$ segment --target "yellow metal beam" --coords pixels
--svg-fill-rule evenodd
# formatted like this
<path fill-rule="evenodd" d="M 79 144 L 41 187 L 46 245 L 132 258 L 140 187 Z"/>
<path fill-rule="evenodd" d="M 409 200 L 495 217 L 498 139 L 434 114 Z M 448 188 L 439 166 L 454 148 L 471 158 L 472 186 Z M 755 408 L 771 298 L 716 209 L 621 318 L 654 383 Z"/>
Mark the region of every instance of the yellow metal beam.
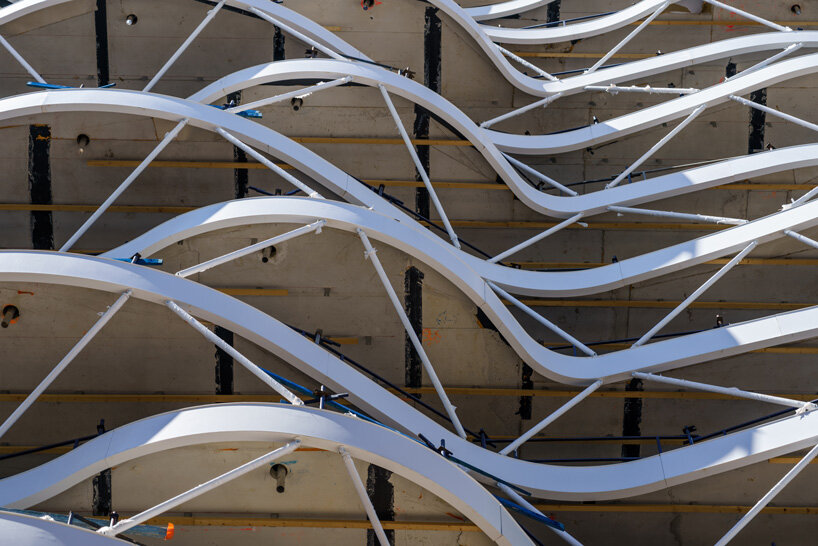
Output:
<path fill-rule="evenodd" d="M 606 263 L 600 262 L 512 262 L 524 269 L 592 268 L 610 265 L 610 262 Z M 769 258 L 746 258 L 739 263 L 743 265 L 812 266 L 818 265 L 818 259 Z M 714 259 L 703 263 L 707 265 L 723 265 L 729 262 L 728 258 L 722 259 Z"/>
<path fill-rule="evenodd" d="M 742 514 L 747 512 L 753 507 L 737 505 L 664 504 L 536 504 L 537 508 L 547 514 L 553 512 L 594 512 L 645 513 L 696 513 L 719 514 Z M 818 514 L 818 507 L 798 506 L 768 506 L 762 510 L 763 513 L 774 514 L 811 515 Z"/>
<path fill-rule="evenodd" d="M 164 516 L 149 520 L 145 523 L 151 525 L 164 526 L 172 522 L 176 527 L 193 526 L 261 527 L 283 527 L 339 529 L 372 529 L 369 520 L 334 519 L 247 517 L 179 516 Z M 469 532 L 479 532 L 479 528 L 475 525 L 464 521 L 446 522 L 410 521 L 380 521 L 385 530 L 440 531 Z"/>

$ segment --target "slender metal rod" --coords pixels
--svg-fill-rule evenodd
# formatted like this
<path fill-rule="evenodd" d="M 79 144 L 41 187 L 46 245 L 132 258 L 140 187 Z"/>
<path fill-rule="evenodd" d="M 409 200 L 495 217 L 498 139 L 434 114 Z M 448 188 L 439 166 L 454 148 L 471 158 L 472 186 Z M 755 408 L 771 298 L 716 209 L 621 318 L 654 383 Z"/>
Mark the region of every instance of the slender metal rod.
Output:
<path fill-rule="evenodd" d="M 165 134 L 163 139 L 119 186 L 82 225 L 60 249 L 60 252 L 67 252 L 76 242 L 96 221 L 107 209 L 130 185 L 139 175 L 179 133 L 188 122 L 187 117 L 179 122 L 172 130 Z"/>
<path fill-rule="evenodd" d="M 341 455 L 348 473 L 353 483 L 355 489 L 365 509 L 379 542 L 381 546 L 390 546 L 390 543 L 370 499 L 365 487 L 355 466 L 353 459 L 344 446 L 339 446 L 338 451 Z"/>
<path fill-rule="evenodd" d="M 499 45 L 495 44 L 495 47 L 504 55 L 519 63 L 521 65 L 534 71 L 541 76 L 551 81 L 555 82 L 559 81 L 557 78 L 533 64 L 529 62 L 503 47 Z"/>
<path fill-rule="evenodd" d="M 46 82 L 26 60 L 16 50 L 1 34 L 0 37 L 0 43 L 21 65 L 37 82 L 45 84 Z"/>
<path fill-rule="evenodd" d="M 798 43 L 794 44 L 791 44 L 782 51 L 730 77 L 724 80 L 727 81 L 749 74 L 767 66 L 772 63 L 797 51 L 803 47 L 803 43 Z"/>
<path fill-rule="evenodd" d="M 753 241 L 721 268 L 712 276 L 694 291 L 644 335 L 632 345 L 637 347 L 642 345 L 650 339 L 709 288 L 736 265 L 757 246 L 757 241 Z"/>
<path fill-rule="evenodd" d="M 168 300 L 164 302 L 166 306 L 212 343 L 225 352 L 241 364 L 250 372 L 286 399 L 292 404 L 298 406 L 303 405 L 303 401 L 292 392 L 265 372 L 230 345 L 216 335 L 186 311 L 180 307 L 173 301 Z"/>
<path fill-rule="evenodd" d="M 584 72 L 586 74 L 592 73 L 607 62 L 612 56 L 628 43 L 644 29 L 669 6 L 672 0 L 669 0 L 658 6 L 656 10 L 622 40 L 617 44 L 593 65 Z"/>
<path fill-rule="evenodd" d="M 744 105 L 786 120 L 813 131 L 818 131 L 818 125 L 815 124 L 766 106 L 735 95 L 730 95 L 730 99 Z"/>
<path fill-rule="evenodd" d="M 536 170 L 522 162 L 505 153 L 503 154 L 509 163 L 530 175 L 544 182 L 545 182 L 571 196 L 578 196 L 577 192 L 563 185 L 544 174 Z"/>
<path fill-rule="evenodd" d="M 453 245 L 460 250 L 461 247 L 458 238 L 453 229 L 442 205 L 432 185 L 427 173 L 420 160 L 410 138 L 384 85 L 380 83 L 378 86 L 389 111 L 406 146 L 418 172 L 443 223 Z"/>
<path fill-rule="evenodd" d="M 596 356 L 597 354 L 584 344 L 527 306 L 507 292 L 492 282 L 487 281 L 488 285 L 504 299 L 508 301 L 538 322 L 542 324 L 580 350 L 590 356 Z"/>
<path fill-rule="evenodd" d="M 585 90 L 592 91 L 603 91 L 613 95 L 623 92 L 640 92 L 650 94 L 660 94 L 683 95 L 697 93 L 701 89 L 693 88 L 679 88 L 669 87 L 667 88 L 646 86 L 642 87 L 638 86 L 617 86 L 612 84 L 607 86 L 599 86 L 593 85 L 584 87 Z"/>
<path fill-rule="evenodd" d="M 253 102 L 225 109 L 231 113 L 254 109 L 295 98 L 303 98 L 319 91 L 328 89 L 343 85 L 350 82 L 352 78 L 350 75 L 345 77 L 330 81 L 320 83 L 301 89 L 258 100 Z"/>
<path fill-rule="evenodd" d="M 783 32 L 789 32 L 793 30 L 791 28 L 780 25 L 757 16 L 732 6 L 723 3 L 717 0 L 705 0 L 703 1 L 717 7 L 727 10 L 736 14 L 737 15 L 742 16 L 750 20 Z"/>
<path fill-rule="evenodd" d="M 268 159 L 260 153 L 222 128 L 218 128 L 217 132 L 229 142 L 233 144 L 261 163 L 269 169 L 305 193 L 309 197 L 314 198 L 325 199 L 322 195 L 305 184 Z"/>
<path fill-rule="evenodd" d="M 597 380 L 555 411 L 546 417 L 500 451 L 500 455 L 507 455 L 513 452 L 535 435 L 547 426 L 563 415 L 599 388 L 602 384 L 602 380 Z"/>
<path fill-rule="evenodd" d="M 748 220 L 725 217 L 712 216 L 708 215 L 674 212 L 616 206 L 609 206 L 608 210 L 619 213 L 625 214 L 627 213 L 632 214 L 661 217 L 675 218 L 714 223 L 718 224 L 739 225 L 747 224 Z"/>
<path fill-rule="evenodd" d="M 129 289 L 122 293 L 116 301 L 103 313 L 96 322 L 82 337 L 50 372 L 35 388 L 14 411 L 0 426 L 0 438 L 4 435 L 39 397 L 67 367 L 85 347 L 111 319 L 130 297 L 133 292 Z"/>
<path fill-rule="evenodd" d="M 550 235 L 559 231 L 578 221 L 583 217 L 583 213 L 579 213 L 567 219 L 531 238 L 491 258 L 487 261 L 491 263 L 496 263 L 537 242 L 545 238 Z"/>
<path fill-rule="evenodd" d="M 176 61 L 195 39 L 204 29 L 216 15 L 227 0 L 220 0 L 217 5 L 207 12 L 206 16 L 202 21 L 187 38 L 182 44 L 166 62 L 144 88 L 142 92 L 149 92 L 167 71 Z"/>
<path fill-rule="evenodd" d="M 332 58 L 339 60 L 347 60 L 344 56 L 310 38 L 286 24 L 255 7 L 250 7 L 250 11 L 259 17 L 273 24 L 297 39 L 314 47 Z"/>
<path fill-rule="evenodd" d="M 818 445 L 816 445 L 767 493 L 714 545 L 717 546 L 724 546 L 730 542 L 761 510 L 803 470 L 818 456 Z"/>
<path fill-rule="evenodd" d="M 362 229 L 358 228 L 357 232 L 365 248 L 365 258 L 370 259 L 406 332 L 410 339 L 447 413 L 459 436 L 466 438 L 466 434 L 456 414 L 456 409 L 450 401 L 430 361 L 395 292 L 377 255 L 377 251 L 372 246 L 367 235 Z"/>
<path fill-rule="evenodd" d="M 632 376 L 640 379 L 697 390 L 722 394 L 732 396 L 799 409 L 810 410 L 815 408 L 815 405 L 810 402 L 801 401 L 775 396 L 762 394 L 743 390 L 733 387 L 724 387 L 648 373 L 638 372 L 633 372 Z"/>
<path fill-rule="evenodd" d="M 119 522 L 112 526 L 108 526 L 98 529 L 97 533 L 106 536 L 115 536 L 126 531 L 181 504 L 197 497 L 258 468 L 266 465 L 279 458 L 294 452 L 301 444 L 300 440 L 295 439 L 279 448 L 216 477 L 138 514 Z"/>
<path fill-rule="evenodd" d="M 544 107 L 555 101 L 564 94 L 560 92 L 507 113 L 484 122 L 480 123 L 480 128 L 487 128 L 494 124 L 517 116 L 541 106 Z"/>
<path fill-rule="evenodd" d="M 177 272 L 175 276 L 184 277 L 204 271 L 255 252 L 311 232 L 320 233 L 322 228 L 326 223 L 326 220 L 319 220 L 308 225 L 300 227 L 282 234 L 223 255 Z"/>
<path fill-rule="evenodd" d="M 606 189 L 614 187 L 627 177 L 639 166 L 648 159 L 688 125 L 706 109 L 707 105 L 703 104 L 693 110 L 693 112 L 671 131 L 631 165 L 611 182 L 605 186 Z"/>
<path fill-rule="evenodd" d="M 547 517 L 539 510 L 513 489 L 502 483 L 496 482 L 497 487 L 518 504 L 529 510 L 542 516 Z M 550 526 L 546 526 L 548 528 L 569 544 L 573 546 L 583 546 L 582 543 L 577 540 L 566 531 L 562 531 Z"/>
<path fill-rule="evenodd" d="M 785 230 L 784 232 L 786 235 L 814 248 L 818 249 L 818 242 L 812 239 L 790 230 Z"/>

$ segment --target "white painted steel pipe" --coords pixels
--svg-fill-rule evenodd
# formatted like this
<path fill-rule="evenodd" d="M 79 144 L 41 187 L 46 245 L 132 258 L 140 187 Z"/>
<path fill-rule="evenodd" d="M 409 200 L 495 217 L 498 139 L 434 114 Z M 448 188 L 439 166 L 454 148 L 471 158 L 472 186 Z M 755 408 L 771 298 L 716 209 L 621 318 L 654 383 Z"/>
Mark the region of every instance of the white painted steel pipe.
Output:
<path fill-rule="evenodd" d="M 390 546 L 390 543 L 385 533 L 382 525 L 373 506 L 365 487 L 361 480 L 352 458 L 344 446 L 339 446 L 338 451 L 341 455 L 348 473 L 361 502 L 363 505 L 376 535 L 381 546 Z"/>
<path fill-rule="evenodd" d="M 300 440 L 295 439 L 282 447 L 266 454 L 212 479 L 140 513 L 110 526 L 99 528 L 97 532 L 105 536 L 115 536 L 125 532 L 132 528 L 177 506 L 195 498 L 243 475 L 295 451 L 301 444 Z"/>
<path fill-rule="evenodd" d="M 161 68 L 143 89 L 144 93 L 150 91 L 167 71 L 176 61 L 195 39 L 204 29 L 216 15 L 227 0 L 220 0 L 217 5 L 207 12 L 206 16 L 194 30 Z"/>
<path fill-rule="evenodd" d="M 545 182 L 571 196 L 578 196 L 578 193 L 544 174 L 536 170 L 524 163 L 503 152 L 503 155 L 509 163 L 530 175 L 544 182 Z"/>
<path fill-rule="evenodd" d="M 250 372 L 281 395 L 293 405 L 300 406 L 304 404 L 303 401 L 283 385 L 266 373 L 242 354 L 211 331 L 174 302 L 170 300 L 166 300 L 165 305 L 208 340 L 225 352 L 241 364 Z"/>
<path fill-rule="evenodd" d="M 617 52 L 628 43 L 644 29 L 670 5 L 671 0 L 668 0 L 656 8 L 656 10 L 622 40 L 611 49 L 600 59 L 593 65 L 585 71 L 586 74 L 594 72 L 607 61 Z"/>
<path fill-rule="evenodd" d="M 604 187 L 607 189 L 612 188 L 616 186 L 627 177 L 639 166 L 653 155 L 697 117 L 706 109 L 707 105 L 703 104 L 697 107 L 680 123 L 676 127 L 660 140 L 630 166 L 611 182 Z"/>
<path fill-rule="evenodd" d="M 729 98 L 739 103 L 744 105 L 772 115 L 791 122 L 795 124 L 813 131 L 818 131 L 818 125 L 806 121 L 799 118 L 747 99 L 731 94 Z"/>
<path fill-rule="evenodd" d="M 500 482 L 496 482 L 496 486 L 517 503 L 527 509 L 542 516 L 546 517 L 542 512 L 529 502 L 513 489 Z M 546 527 L 553 532 L 563 540 L 573 546 L 583 546 L 582 543 L 577 540 L 566 531 L 562 531 L 550 526 Z"/>
<path fill-rule="evenodd" d="M 413 161 L 417 170 L 442 221 L 452 243 L 457 249 L 461 248 L 458 238 L 453 229 L 442 205 L 433 187 L 426 171 L 420 160 L 409 136 L 398 114 L 386 88 L 380 83 L 378 87 L 382 95 L 387 107 Z"/>
<path fill-rule="evenodd" d="M 535 236 L 487 260 L 490 263 L 496 263 L 501 261 L 507 257 L 512 255 L 525 248 L 526 248 L 550 235 L 559 231 L 580 220 L 583 216 L 583 214 L 579 213 L 563 221 Z"/>
<path fill-rule="evenodd" d="M 658 87 L 652 87 L 648 85 L 643 87 L 639 86 L 619 86 L 611 84 L 607 86 L 595 85 L 586 86 L 584 89 L 588 91 L 602 91 L 614 95 L 622 92 L 626 93 L 631 92 L 638 92 L 650 94 L 658 94 L 685 95 L 695 93 L 700 91 L 700 89 L 694 88 L 676 88 L 670 87 L 666 88 Z"/>
<path fill-rule="evenodd" d="M 814 409 L 815 405 L 809 402 L 804 402 L 796 400 L 742 390 L 734 387 L 724 387 L 648 373 L 638 372 L 634 372 L 632 376 L 640 379 L 692 389 L 738 397 L 773 404 L 796 408 L 797 410 Z"/>
<path fill-rule="evenodd" d="M 600 380 L 597 380 L 579 393 L 566 403 L 531 428 L 499 452 L 502 456 L 513 452 L 539 432 L 578 404 L 599 388 L 604 383 Z"/>
<path fill-rule="evenodd" d="M 726 79 L 725 81 L 740 77 L 752 73 L 773 63 L 797 51 L 803 47 L 804 43 L 800 42 L 788 46 L 782 51 L 754 65 Z"/>
<path fill-rule="evenodd" d="M 510 51 L 502 46 L 495 44 L 495 46 L 499 52 L 525 67 L 534 71 L 541 76 L 553 82 L 559 81 L 559 79 L 547 72 Z"/>
<path fill-rule="evenodd" d="M 489 286 L 502 297 L 524 312 L 538 322 L 542 324 L 589 356 L 598 356 L 595 352 L 574 337 L 527 306 L 491 281 L 486 281 Z"/>
<path fill-rule="evenodd" d="M 641 346 L 649 340 L 664 327 L 674 318 L 685 309 L 723 276 L 728 272 L 753 250 L 757 246 L 757 242 L 753 241 L 699 287 L 638 340 L 633 345 L 633 347 Z"/>
<path fill-rule="evenodd" d="M 277 244 L 290 240 L 299 236 L 313 232 L 320 233 L 322 228 L 327 222 L 324 220 L 319 220 L 313 223 L 303 226 L 279 235 L 234 251 L 177 272 L 176 275 L 182 277 L 186 277 L 196 273 L 202 272 L 225 263 Z"/>
<path fill-rule="evenodd" d="M 614 212 L 625 214 L 633 214 L 660 217 L 674 218 L 714 223 L 718 224 L 741 225 L 747 224 L 749 220 L 714 216 L 707 215 L 675 212 L 616 206 L 612 206 L 608 209 Z"/>
<path fill-rule="evenodd" d="M 792 29 L 778 24 L 732 6 L 723 3 L 717 0 L 702 0 L 705 2 L 717 7 L 727 10 L 750 20 L 761 24 L 782 32 L 792 32 Z"/>
<path fill-rule="evenodd" d="M 322 195 L 308 186 L 268 159 L 253 148 L 220 127 L 216 130 L 221 136 L 236 146 L 284 179 L 305 193 L 308 197 L 312 198 L 325 199 Z"/>
<path fill-rule="evenodd" d="M 739 522 L 724 535 L 714 546 L 724 546 L 730 542 L 761 510 L 803 470 L 818 456 L 818 445 L 816 445 L 766 494 L 741 518 Z"/>
<path fill-rule="evenodd" d="M 519 108 L 507 113 L 484 122 L 480 123 L 479 128 L 487 128 L 499 122 L 512 118 L 539 107 L 545 107 L 559 98 L 564 95 L 561 93 L 557 93 L 550 96 L 525 106 Z"/>
<path fill-rule="evenodd" d="M 362 229 L 358 228 L 357 232 L 365 248 L 365 258 L 369 259 L 373 265 L 381 282 L 385 289 L 391 302 L 425 369 L 451 421 L 460 437 L 466 438 L 466 434 L 456 414 L 456 408 L 452 405 L 438 376 L 408 318 L 377 255 L 377 251 L 372 246 L 367 235 Z"/>
<path fill-rule="evenodd" d="M 76 242 L 96 221 L 109 207 L 130 185 L 139 175 L 179 133 L 188 123 L 188 119 L 186 118 L 178 122 L 176 126 L 164 136 L 162 140 L 120 185 L 94 212 L 69 239 L 60 249 L 60 252 L 67 252 Z"/>
<path fill-rule="evenodd" d="M 784 233 L 788 236 L 814 248 L 818 249 L 818 242 L 812 239 L 790 230 L 785 230 Z"/>
<path fill-rule="evenodd" d="M 0 37 L 0 43 L 18 62 L 37 82 L 45 84 L 46 82 L 39 74 L 16 50 L 1 34 Z"/>
<path fill-rule="evenodd" d="M 227 112 L 234 113 L 240 112 L 251 109 L 256 109 L 261 107 L 295 98 L 303 98 L 319 91 L 332 88 L 346 84 L 352 80 L 351 75 L 334 80 L 320 83 L 297 90 L 262 99 L 249 103 L 225 109 Z"/>
<path fill-rule="evenodd" d="M 314 47 L 318 50 L 337 60 L 345 60 L 344 56 L 310 38 L 298 30 L 277 18 L 275 18 L 255 7 L 251 5 L 250 11 L 259 17 L 269 22 L 290 34 L 297 39 Z"/>
<path fill-rule="evenodd" d="M 99 318 L 96 322 L 82 337 L 63 358 L 0 426 L 0 438 L 4 435 L 39 397 L 67 367 L 85 347 L 110 320 L 131 296 L 133 290 L 127 289 L 119 297 Z"/>

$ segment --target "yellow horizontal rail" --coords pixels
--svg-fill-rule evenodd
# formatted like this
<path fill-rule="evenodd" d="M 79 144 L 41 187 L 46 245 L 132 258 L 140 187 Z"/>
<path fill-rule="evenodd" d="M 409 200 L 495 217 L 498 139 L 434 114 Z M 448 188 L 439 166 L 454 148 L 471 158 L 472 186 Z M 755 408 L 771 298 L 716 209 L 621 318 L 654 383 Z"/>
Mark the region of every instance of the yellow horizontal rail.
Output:
<path fill-rule="evenodd" d="M 610 262 L 606 263 L 600 262 L 514 262 L 514 264 L 526 269 L 592 268 L 610 265 Z M 811 266 L 818 265 L 818 259 L 769 258 L 745 258 L 739 263 L 742 265 Z M 724 257 L 724 259 L 715 259 L 703 263 L 706 265 L 724 265 L 731 260 Z"/>
<path fill-rule="evenodd" d="M 742 514 L 748 512 L 752 506 L 730 505 L 665 504 L 537 504 L 536 507 L 547 514 L 551 512 L 604 512 L 637 513 L 697 513 L 720 514 Z M 767 506 L 761 513 L 774 514 L 811 515 L 818 514 L 818 507 L 810 506 Z"/>
<path fill-rule="evenodd" d="M 162 526 L 172 523 L 177 527 L 192 526 L 260 527 L 283 527 L 341 529 L 372 529 L 369 520 L 334 519 L 246 517 L 180 516 L 163 516 L 149 520 L 145 524 Z M 481 531 L 476 525 L 466 522 L 390 521 L 381 520 L 382 527 L 387 530 L 440 531 L 473 532 Z"/>
<path fill-rule="evenodd" d="M 573 307 L 596 308 L 667 308 L 671 309 L 677 307 L 682 301 L 627 300 L 536 300 L 528 299 L 520 301 L 526 305 L 532 307 Z M 753 310 L 761 309 L 782 310 L 795 310 L 817 305 L 814 303 L 755 302 L 741 302 L 731 301 L 719 302 L 698 301 L 690 303 L 687 308 L 712 309 L 730 309 Z"/>

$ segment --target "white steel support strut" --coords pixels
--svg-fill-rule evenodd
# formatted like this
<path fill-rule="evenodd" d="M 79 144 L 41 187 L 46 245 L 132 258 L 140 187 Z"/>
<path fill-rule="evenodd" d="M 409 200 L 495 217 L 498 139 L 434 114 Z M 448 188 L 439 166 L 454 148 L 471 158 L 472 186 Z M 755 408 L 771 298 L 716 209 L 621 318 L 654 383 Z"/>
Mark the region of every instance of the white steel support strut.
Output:
<path fill-rule="evenodd" d="M 370 259 L 406 332 L 410 339 L 452 423 L 460 437 L 466 438 L 466 434 L 456 414 L 456 408 L 451 403 L 430 361 L 395 292 L 377 255 L 377 250 L 373 248 L 367 235 L 361 228 L 356 230 L 365 248 L 365 258 Z"/>
<path fill-rule="evenodd" d="M 228 354 L 234 359 L 244 366 L 247 370 L 273 389 L 286 399 L 292 404 L 298 406 L 303 405 L 303 401 L 283 385 L 267 374 L 259 367 L 230 345 L 220 338 L 174 302 L 170 300 L 166 300 L 165 305 L 197 331 L 204 337 Z"/>
<path fill-rule="evenodd" d="M 742 390 L 734 387 L 724 387 L 648 373 L 638 372 L 634 372 L 632 376 L 640 379 L 687 388 L 726 395 L 795 408 L 801 412 L 806 411 L 810 411 L 816 408 L 815 404 L 807 402 Z"/>
<path fill-rule="evenodd" d="M 332 88 L 346 84 L 352 80 L 351 75 L 330 81 L 323 82 L 304 88 L 262 99 L 249 103 L 225 109 L 227 112 L 234 113 L 254 109 L 295 98 L 304 98 L 316 92 Z"/>
<path fill-rule="evenodd" d="M 725 79 L 727 81 L 749 74 L 767 66 L 797 51 L 803 47 L 804 43 L 795 43 L 788 46 L 780 52 L 754 65 L 740 72 L 735 75 Z"/>
<path fill-rule="evenodd" d="M 442 205 L 432 185 L 427 172 L 421 163 L 416 151 L 406 130 L 384 85 L 380 83 L 378 86 L 388 109 L 406 146 L 418 172 L 442 221 L 452 243 L 456 248 L 461 249 L 458 238 L 453 229 Z"/>
<path fill-rule="evenodd" d="M 179 133 L 188 123 L 188 119 L 186 118 L 178 122 L 176 126 L 164 136 L 160 142 L 136 168 L 132 172 L 96 210 L 68 240 L 59 250 L 61 252 L 67 252 L 76 242 L 96 221 L 109 207 L 130 185 L 139 175 Z"/>
<path fill-rule="evenodd" d="M 574 337 L 540 315 L 491 281 L 486 281 L 489 286 L 502 297 L 524 312 L 538 322 L 542 324 L 589 356 L 598 356 L 595 352 Z"/>
<path fill-rule="evenodd" d="M 322 45 L 316 41 L 311 39 L 291 26 L 255 7 L 251 6 L 250 11 L 259 17 L 273 24 L 297 39 L 312 46 L 321 51 L 330 57 L 337 60 L 346 60 L 346 58 L 335 51 Z"/>
<path fill-rule="evenodd" d="M 132 292 L 130 289 L 122 293 L 116 301 L 103 313 L 97 321 L 82 337 L 63 358 L 0 426 L 0 436 L 1 438 L 66 368 L 84 348 L 109 321 L 131 296 Z"/>
<path fill-rule="evenodd" d="M 732 6 L 723 3 L 717 0 L 703 0 L 703 1 L 712 5 L 729 11 L 758 23 L 783 32 L 792 32 L 791 28 L 783 26 Z"/>
<path fill-rule="evenodd" d="M 225 4 L 226 0 L 220 0 L 217 5 L 207 12 L 206 16 L 202 21 L 187 38 L 166 62 L 143 89 L 144 93 L 150 91 L 167 71 L 211 21 Z"/>
<path fill-rule="evenodd" d="M 522 162 L 507 154 L 503 153 L 503 154 L 507 161 L 524 172 L 558 189 L 571 196 L 578 196 L 577 192 L 569 188 Z"/>
<path fill-rule="evenodd" d="M 633 345 L 634 348 L 642 345 L 648 341 L 674 318 L 685 309 L 703 293 L 719 280 L 723 276 L 728 272 L 753 250 L 757 246 L 757 242 L 753 241 L 721 268 L 668 314 L 638 340 Z"/>
<path fill-rule="evenodd" d="M 314 198 L 325 199 L 322 195 L 305 184 L 265 157 L 254 149 L 223 129 L 218 127 L 217 132 L 228 141 L 244 151 L 249 155 L 302 191 L 309 197 Z"/>
<path fill-rule="evenodd" d="M 595 71 L 612 57 L 616 53 L 629 42 L 645 28 L 669 6 L 672 0 L 667 0 L 667 1 L 659 5 L 653 13 L 648 17 L 635 29 L 630 33 L 621 41 L 617 44 L 592 66 L 583 73 L 589 74 Z"/>
<path fill-rule="evenodd" d="M 813 131 L 818 131 L 818 125 L 806 121 L 799 118 L 747 99 L 731 94 L 729 98 L 739 103 L 744 105 L 786 120 Z"/>
<path fill-rule="evenodd" d="M 344 446 L 340 446 L 338 449 L 356 491 L 371 523 L 375 533 L 381 546 L 390 546 L 390 543 L 385 533 L 382 525 L 373 506 L 365 487 L 361 480 L 352 458 Z"/>
<path fill-rule="evenodd" d="M 26 60 L 16 50 L 1 34 L 0 37 L 0 43 L 18 62 L 37 82 L 45 84 L 46 82 Z"/>
<path fill-rule="evenodd" d="M 583 213 L 579 213 L 567 219 L 531 238 L 487 260 L 490 263 L 496 263 L 537 242 L 561 230 L 578 221 L 582 218 Z"/>
<path fill-rule="evenodd" d="M 313 232 L 320 234 L 323 226 L 326 224 L 326 220 L 319 220 L 315 222 L 248 246 L 179 271 L 176 275 L 182 277 L 186 277 L 196 273 L 202 272 L 227 262 L 234 260 L 252 253 L 300 236 L 306 234 Z"/>
<path fill-rule="evenodd" d="M 696 93 L 701 90 L 697 88 L 652 87 L 649 85 L 643 86 L 619 86 L 612 84 L 606 86 L 594 85 L 585 86 L 584 89 L 588 91 L 597 91 L 606 92 L 612 95 L 615 95 L 621 92 L 627 93 L 634 92 L 638 93 L 657 94 L 684 95 Z"/>
<path fill-rule="evenodd" d="M 730 542 L 764 507 L 805 468 L 818 456 L 818 445 L 816 445 L 766 494 L 714 545 L 717 546 L 724 546 Z"/>
<path fill-rule="evenodd" d="M 535 513 L 545 517 L 543 513 L 524 498 L 521 495 L 505 484 L 500 482 L 496 482 L 497 487 L 514 500 L 518 504 Z M 562 531 L 548 525 L 547 528 L 556 534 L 567 543 L 573 546 L 584 546 L 579 541 L 572 536 L 566 531 Z"/>
<path fill-rule="evenodd" d="M 582 401 L 599 388 L 602 384 L 602 380 L 597 380 L 555 411 L 542 420 L 500 451 L 500 454 L 505 455 L 512 453 L 536 434 Z"/>
<path fill-rule="evenodd" d="M 784 232 L 786 235 L 807 245 L 818 249 L 818 242 L 812 239 L 795 232 L 791 230 L 785 230 Z"/>
<path fill-rule="evenodd" d="M 541 76 L 553 82 L 559 81 L 557 78 L 533 64 L 520 57 L 507 49 L 497 44 L 494 44 L 498 51 L 502 54 L 521 64 L 521 65 L 534 71 Z"/>
<path fill-rule="evenodd" d="M 105 536 L 115 536 L 126 531 L 181 504 L 212 490 L 253 470 L 268 464 L 273 461 L 294 452 L 301 444 L 300 440 L 295 439 L 281 447 L 197 486 L 140 513 L 110 526 L 99 528 L 97 532 Z"/>
<path fill-rule="evenodd" d="M 736 225 L 743 225 L 749 222 L 747 220 L 727 217 L 722 217 L 698 214 L 684 213 L 627 207 L 615 206 L 609 206 L 608 210 L 622 214 L 628 213 L 633 214 L 651 216 L 683 219 L 721 224 Z"/>
<path fill-rule="evenodd" d="M 665 136 L 661 139 L 644 154 L 611 182 L 605 186 L 605 190 L 616 186 L 627 177 L 639 166 L 653 155 L 697 117 L 706 109 L 707 105 L 703 104 L 693 110 L 684 120 Z"/>
<path fill-rule="evenodd" d="M 484 122 L 480 123 L 479 128 L 487 128 L 501 121 L 512 118 L 539 107 L 545 107 L 559 98 L 564 94 L 561 93 L 557 93 L 550 96 L 507 113 Z"/>

